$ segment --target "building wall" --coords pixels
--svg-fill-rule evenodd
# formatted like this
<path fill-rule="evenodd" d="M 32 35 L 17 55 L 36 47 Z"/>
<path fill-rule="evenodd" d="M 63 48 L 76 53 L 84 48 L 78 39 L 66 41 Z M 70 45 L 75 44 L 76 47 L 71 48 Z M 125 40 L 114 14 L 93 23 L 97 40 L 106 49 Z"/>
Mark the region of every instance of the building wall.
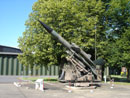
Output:
<path fill-rule="evenodd" d="M 30 69 L 28 68 L 26 68 L 21 64 L 19 62 L 16 55 L 1 55 L 0 53 L 0 75 L 16 75 L 14 76 L 19 75 L 30 75 Z M 34 74 L 34 76 L 38 75 L 41 76 L 39 75 L 44 76 L 57 76 L 59 71 L 59 67 L 58 66 L 54 66 L 54 65 L 52 66 L 47 67 L 49 68 L 45 68 L 44 66 L 37 68 L 36 69 L 35 65 L 31 72 L 33 76 Z"/>

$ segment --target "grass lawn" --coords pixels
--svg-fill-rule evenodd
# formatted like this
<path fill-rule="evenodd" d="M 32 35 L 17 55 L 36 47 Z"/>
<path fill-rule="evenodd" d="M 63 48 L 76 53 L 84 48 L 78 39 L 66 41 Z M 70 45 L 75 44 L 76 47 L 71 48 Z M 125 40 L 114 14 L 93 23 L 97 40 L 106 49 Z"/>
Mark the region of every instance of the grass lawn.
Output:
<path fill-rule="evenodd" d="M 111 75 L 111 78 L 114 79 L 114 83 L 117 84 L 126 85 L 130 85 L 130 80 L 128 80 L 126 76 L 116 75 Z"/>
<path fill-rule="evenodd" d="M 130 82 L 126 83 L 128 82 L 114 82 L 114 84 L 126 85 L 130 85 Z"/>

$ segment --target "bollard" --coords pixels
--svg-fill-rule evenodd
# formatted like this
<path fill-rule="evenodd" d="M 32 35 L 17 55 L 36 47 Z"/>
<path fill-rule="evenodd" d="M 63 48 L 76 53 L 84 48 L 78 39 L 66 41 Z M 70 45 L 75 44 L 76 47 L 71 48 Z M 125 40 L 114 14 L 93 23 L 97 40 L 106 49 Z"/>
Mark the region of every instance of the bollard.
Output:
<path fill-rule="evenodd" d="M 106 84 L 107 80 L 106 76 L 104 76 L 104 77 L 104 81 Z"/>
<path fill-rule="evenodd" d="M 114 79 L 112 79 L 111 82 L 111 87 L 109 88 L 114 88 Z"/>
<path fill-rule="evenodd" d="M 44 85 L 44 79 L 43 82 L 43 92 L 45 90 Z"/>
<path fill-rule="evenodd" d="M 21 85 L 21 79 L 19 78 L 18 77 L 19 85 Z"/>
<path fill-rule="evenodd" d="M 71 89 L 71 82 L 69 80 L 69 88 L 68 92 L 71 93 L 72 92 Z"/>
<path fill-rule="evenodd" d="M 91 88 L 90 93 L 93 93 L 93 90 L 92 89 L 94 85 L 93 86 L 93 81 L 91 81 L 90 85 L 91 83 Z"/>
<path fill-rule="evenodd" d="M 42 91 L 46 90 L 44 88 L 44 79 L 43 82 L 40 83 L 42 83 L 41 88 Z"/>

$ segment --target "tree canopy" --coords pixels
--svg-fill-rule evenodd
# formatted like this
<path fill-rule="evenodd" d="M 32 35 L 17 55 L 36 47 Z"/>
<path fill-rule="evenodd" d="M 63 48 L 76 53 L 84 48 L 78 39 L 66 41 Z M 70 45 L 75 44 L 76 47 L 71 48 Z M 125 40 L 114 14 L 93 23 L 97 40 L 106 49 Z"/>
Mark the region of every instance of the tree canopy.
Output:
<path fill-rule="evenodd" d="M 45 65 L 43 66 L 54 65 L 58 65 L 64 62 L 66 54 L 66 48 L 61 45 L 54 37 L 47 33 L 37 20 L 39 19 L 59 33 L 61 36 L 71 43 L 72 42 L 76 43 L 78 45 L 85 51 L 88 53 L 92 54 L 93 57 L 95 52 L 94 49 L 96 48 L 97 52 L 96 54 L 97 58 L 101 57 L 106 60 L 106 65 L 109 66 L 115 66 L 119 67 L 124 66 L 129 67 L 130 61 L 129 50 L 130 52 L 130 45 L 129 47 L 130 40 L 129 35 L 130 37 L 130 1 L 128 0 L 37 0 L 39 1 L 35 2 L 32 8 L 32 12 L 29 14 L 29 18 L 28 19 L 25 23 L 26 29 L 24 33 L 23 31 L 23 36 L 19 38 L 18 43 L 19 41 L 19 47 L 23 52 L 23 54 L 18 57 L 21 63 L 27 66 L 29 66 L 28 65 L 33 67 L 35 65 L 40 66 Z"/>
<path fill-rule="evenodd" d="M 111 1 L 107 1 L 106 6 L 106 10 L 104 15 L 105 19 L 105 23 L 106 35 L 107 39 L 105 40 L 107 41 L 106 44 L 107 44 L 104 49 L 103 52 L 103 54 L 107 62 L 107 64 L 106 65 L 119 67 L 123 66 L 130 67 L 129 62 L 129 45 L 128 47 L 129 39 L 129 35 L 130 19 L 130 1 L 128 0 L 109 0 Z"/>
<path fill-rule="evenodd" d="M 19 38 L 19 46 L 23 53 L 22 55 L 19 55 L 19 60 L 25 65 L 32 65 L 30 66 L 38 65 L 44 65 L 44 66 L 48 65 L 57 64 L 55 65 L 61 64 L 64 60 L 66 48 L 65 48 L 52 37 L 54 36 L 49 35 L 41 26 L 37 20 L 39 19 L 48 25 L 56 31 L 69 42 L 73 42 L 77 44 L 83 48 L 86 52 L 90 49 L 94 47 L 95 35 L 95 24 L 98 31 L 97 32 L 97 38 L 101 38 L 99 37 L 104 33 L 100 32 L 102 30 L 102 26 L 100 22 L 102 20 L 101 16 L 104 12 L 103 2 L 100 0 L 49 0 L 39 0 L 33 5 L 32 9 L 32 13 L 30 13 L 29 18 L 25 23 L 26 27 L 26 29 L 24 33 L 23 31 L 23 36 Z"/>

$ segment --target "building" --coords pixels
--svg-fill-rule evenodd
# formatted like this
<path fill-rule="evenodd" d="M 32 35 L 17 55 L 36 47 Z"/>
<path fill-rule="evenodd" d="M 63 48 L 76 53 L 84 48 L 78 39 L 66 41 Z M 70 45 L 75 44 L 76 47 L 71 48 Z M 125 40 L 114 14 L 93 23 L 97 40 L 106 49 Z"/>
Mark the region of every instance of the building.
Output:
<path fill-rule="evenodd" d="M 44 75 L 51 76 L 49 75 L 53 76 L 57 76 L 59 71 L 59 67 L 57 66 L 50 66 L 47 68 L 43 66 L 39 67 L 41 68 L 37 68 L 34 66 L 35 67 L 31 70 L 29 69 L 31 68 L 28 68 L 24 66 L 19 62 L 17 58 L 18 54 L 22 54 L 22 51 L 20 49 L 12 47 L 0 45 L 0 75 L 16 75 L 14 76 L 21 75 L 29 75 L 31 74 L 30 73 L 30 70 L 31 72 L 32 73 L 31 75 L 33 75 L 36 76 L 34 75 L 42 76 L 40 75 L 44 76 L 42 75 L 46 76 Z"/>
<path fill-rule="evenodd" d="M 0 54 L 4 54 L 13 55 L 19 55 L 17 54 L 22 53 L 22 51 L 20 49 L 6 46 L 0 45 Z"/>

